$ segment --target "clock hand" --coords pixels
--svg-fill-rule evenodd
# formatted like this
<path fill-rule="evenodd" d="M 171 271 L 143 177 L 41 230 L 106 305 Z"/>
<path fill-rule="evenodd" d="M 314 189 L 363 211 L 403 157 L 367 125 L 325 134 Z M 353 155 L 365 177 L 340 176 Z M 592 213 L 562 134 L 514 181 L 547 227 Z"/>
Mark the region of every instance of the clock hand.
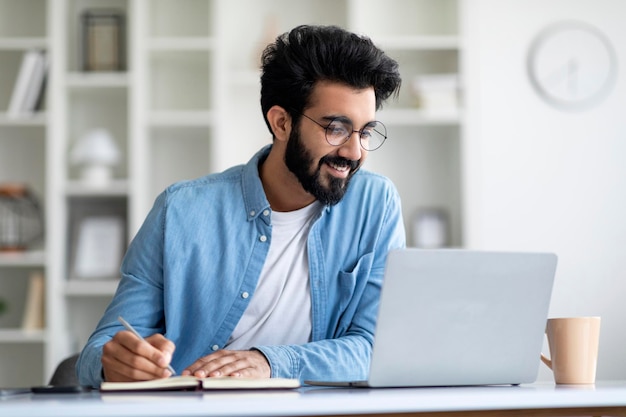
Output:
<path fill-rule="evenodd" d="M 578 76 L 579 72 L 578 71 L 579 67 L 578 62 L 576 58 L 571 58 L 567 64 L 567 90 L 571 98 L 576 98 L 578 94 Z"/>

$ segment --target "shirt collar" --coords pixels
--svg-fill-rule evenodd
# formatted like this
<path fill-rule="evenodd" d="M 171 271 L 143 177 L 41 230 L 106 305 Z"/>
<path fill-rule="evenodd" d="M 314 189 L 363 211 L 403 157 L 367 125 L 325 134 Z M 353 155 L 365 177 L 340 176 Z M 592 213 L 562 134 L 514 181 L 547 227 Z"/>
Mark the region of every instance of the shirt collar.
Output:
<path fill-rule="evenodd" d="M 270 206 L 265 194 L 261 181 L 259 173 L 259 164 L 266 159 L 270 151 L 272 145 L 267 145 L 254 155 L 247 164 L 243 166 L 242 184 L 244 203 L 246 210 L 247 220 L 251 221 L 260 215 L 266 210 L 270 210 Z M 269 223 L 269 216 L 263 216 L 263 218 Z"/>

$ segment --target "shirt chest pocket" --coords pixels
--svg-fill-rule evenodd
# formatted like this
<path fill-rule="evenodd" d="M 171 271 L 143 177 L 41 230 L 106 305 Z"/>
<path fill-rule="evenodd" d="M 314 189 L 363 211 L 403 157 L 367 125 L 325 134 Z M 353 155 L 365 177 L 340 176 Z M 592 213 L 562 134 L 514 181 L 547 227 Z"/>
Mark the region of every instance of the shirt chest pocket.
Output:
<path fill-rule="evenodd" d="M 342 335 L 346 331 L 358 309 L 364 292 L 366 288 L 371 271 L 374 254 L 373 252 L 364 255 L 358 261 L 352 271 L 340 271 L 338 276 L 337 299 L 338 308 L 334 309 L 336 322 L 336 332 L 335 337 Z"/>

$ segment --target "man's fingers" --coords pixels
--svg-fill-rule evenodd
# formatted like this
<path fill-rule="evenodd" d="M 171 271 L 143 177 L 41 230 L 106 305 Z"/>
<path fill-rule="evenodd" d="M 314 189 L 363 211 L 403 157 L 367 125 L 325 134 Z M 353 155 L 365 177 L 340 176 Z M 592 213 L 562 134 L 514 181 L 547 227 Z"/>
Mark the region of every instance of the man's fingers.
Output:
<path fill-rule="evenodd" d="M 239 376 L 263 378 L 269 378 L 271 375 L 271 369 L 264 355 L 257 351 L 235 351 L 221 350 L 199 359 L 183 371 L 183 374 L 190 374 L 200 377 L 204 377 L 208 376 L 212 377 L 223 376 Z"/>
<path fill-rule="evenodd" d="M 199 359 L 184 370 L 184 374 L 191 374 L 200 377 L 204 377 L 209 375 L 209 373 L 213 372 L 221 367 L 225 364 L 233 361 L 232 351 L 221 350 Z"/>
<path fill-rule="evenodd" d="M 155 363 L 162 367 L 166 367 L 170 364 L 175 348 L 175 346 L 173 342 L 167 339 L 161 334 L 154 334 L 154 335 L 147 337 L 146 340 L 149 344 L 153 346 L 158 351 L 153 354 L 152 359 Z"/>
<path fill-rule="evenodd" d="M 106 381 L 115 381 L 147 380 L 171 376 L 171 372 L 166 369 L 170 362 L 175 347 L 173 343 L 160 334 L 153 335 L 143 340 L 136 337 L 133 333 L 124 330 L 117 333 L 112 339 L 103 346 L 102 363 Z"/>
<path fill-rule="evenodd" d="M 128 351 L 114 356 L 103 354 L 102 361 L 106 381 L 129 381 L 150 380 L 169 376 L 170 372 L 156 366 L 144 358 L 139 357 Z"/>
<path fill-rule="evenodd" d="M 165 368 L 170 363 L 174 349 L 174 344 L 159 333 L 148 337 L 144 341 L 128 331 L 124 330 L 117 333 L 113 338 L 130 351 L 139 356 L 147 359 L 158 367 Z M 133 363 L 128 365 L 135 365 Z"/>

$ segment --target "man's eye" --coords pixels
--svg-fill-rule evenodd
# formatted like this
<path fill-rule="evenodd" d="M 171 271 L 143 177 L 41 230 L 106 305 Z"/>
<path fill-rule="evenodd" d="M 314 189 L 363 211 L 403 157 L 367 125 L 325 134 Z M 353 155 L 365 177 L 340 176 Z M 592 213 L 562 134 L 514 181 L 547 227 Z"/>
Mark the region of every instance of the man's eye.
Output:
<path fill-rule="evenodd" d="M 347 131 L 345 127 L 341 124 L 339 124 L 331 123 L 328 127 L 327 129 L 330 134 L 335 135 L 340 135 L 344 134 Z"/>

